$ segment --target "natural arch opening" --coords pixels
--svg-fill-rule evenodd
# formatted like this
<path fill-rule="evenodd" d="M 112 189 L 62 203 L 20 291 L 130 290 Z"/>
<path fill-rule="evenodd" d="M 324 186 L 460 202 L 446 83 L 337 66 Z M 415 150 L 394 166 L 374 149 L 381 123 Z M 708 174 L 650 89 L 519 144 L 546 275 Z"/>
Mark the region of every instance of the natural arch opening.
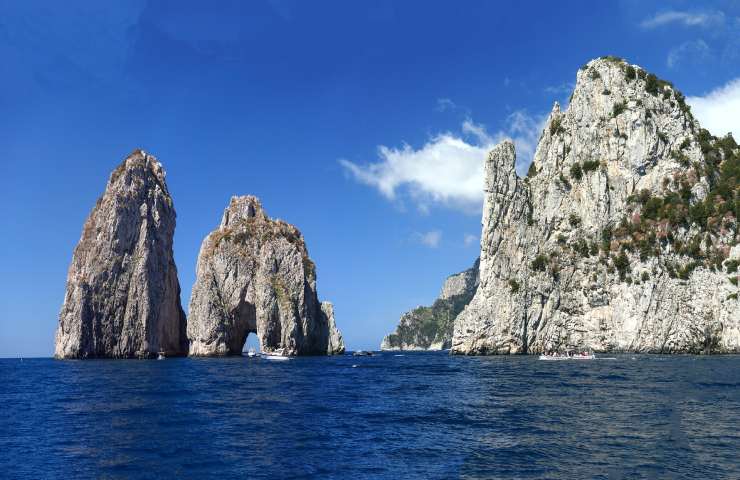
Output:
<path fill-rule="evenodd" d="M 257 340 L 256 310 L 255 305 L 242 299 L 240 303 L 232 313 L 233 317 L 233 321 L 228 333 L 229 343 L 229 354 L 234 355 L 241 355 L 244 351 L 247 340 L 251 337 Z"/>
<path fill-rule="evenodd" d="M 259 339 L 255 331 L 247 333 L 247 337 L 242 347 L 242 355 L 247 354 L 250 352 L 261 353 L 261 347 Z"/>

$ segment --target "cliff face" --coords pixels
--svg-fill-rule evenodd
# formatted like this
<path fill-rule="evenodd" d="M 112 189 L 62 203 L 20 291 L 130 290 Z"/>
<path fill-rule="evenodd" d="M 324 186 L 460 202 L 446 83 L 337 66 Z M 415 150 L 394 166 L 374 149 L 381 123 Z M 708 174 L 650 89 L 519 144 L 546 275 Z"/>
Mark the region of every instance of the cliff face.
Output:
<path fill-rule="evenodd" d="M 452 339 L 454 319 L 471 300 L 476 290 L 478 283 L 478 274 L 479 260 L 469 269 L 446 278 L 438 298 L 431 307 L 421 306 L 403 314 L 395 331 L 384 338 L 381 344 L 381 350 L 440 350 L 450 348 Z"/>
<path fill-rule="evenodd" d="M 131 154 L 111 175 L 105 191 L 85 222 L 81 238 L 75 249 L 68 273 L 66 292 L 56 335 L 55 354 L 57 358 L 111 357 L 118 358 L 151 357 L 162 351 L 169 355 L 187 354 L 187 339 L 185 335 L 185 316 L 180 305 L 180 291 L 172 248 L 176 214 L 165 181 L 165 171 L 155 158 L 139 150 Z"/>
<path fill-rule="evenodd" d="M 642 70 L 610 56 L 592 61 L 578 72 L 575 90 L 565 113 L 555 104 L 546 124 L 526 179 L 516 175 L 514 146 L 506 141 L 493 149 L 486 162 L 486 180 L 480 263 L 480 284 L 471 302 L 455 321 L 451 352 L 464 354 L 535 353 L 551 350 L 590 349 L 597 351 L 677 352 L 740 352 L 740 307 L 737 297 L 738 233 L 740 151 L 731 137 L 716 139 L 700 128 L 677 89 Z"/>
<path fill-rule="evenodd" d="M 232 198 L 224 213 L 220 226 L 206 237 L 202 244 L 197 265 L 197 276 L 190 302 L 190 314 L 187 328 L 191 355 L 206 356 L 240 354 L 248 333 L 256 333 L 263 352 L 281 351 L 289 355 L 335 354 L 344 352 L 343 340 L 335 324 L 333 308 L 329 302 L 319 303 L 317 296 L 315 266 L 310 259 L 301 233 L 293 226 L 281 221 L 268 218 L 257 198 L 249 196 Z"/>

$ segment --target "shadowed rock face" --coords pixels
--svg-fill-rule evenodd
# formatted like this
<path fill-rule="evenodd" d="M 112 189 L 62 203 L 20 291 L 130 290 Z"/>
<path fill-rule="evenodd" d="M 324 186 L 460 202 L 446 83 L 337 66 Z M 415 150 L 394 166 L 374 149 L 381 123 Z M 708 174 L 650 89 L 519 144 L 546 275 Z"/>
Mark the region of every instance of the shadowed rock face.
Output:
<path fill-rule="evenodd" d="M 192 292 L 188 325 L 189 353 L 195 356 L 240 355 L 248 333 L 256 333 L 263 352 L 281 351 L 290 355 L 316 355 L 344 353 L 344 347 L 341 335 L 335 325 L 332 305 L 328 302 L 320 303 L 317 298 L 315 265 L 310 259 L 301 233 L 293 226 L 282 221 L 268 218 L 257 198 L 250 196 L 233 197 L 224 213 L 220 226 L 206 237 L 202 244 L 197 265 L 197 277 Z"/>
<path fill-rule="evenodd" d="M 176 214 L 165 181 L 165 171 L 155 158 L 140 150 L 131 154 L 111 175 L 106 188 L 84 225 L 81 239 L 75 249 L 68 274 L 65 298 L 60 314 L 55 347 L 55 358 L 111 357 L 116 358 L 152 357 L 161 351 L 168 355 L 183 355 L 187 353 L 185 316 L 180 305 L 180 291 L 172 248 Z"/>
<path fill-rule="evenodd" d="M 471 302 L 455 321 L 451 352 L 465 354 L 538 353 L 549 350 L 584 349 L 610 351 L 718 353 L 740 351 L 740 313 L 736 272 L 740 251 L 737 220 L 729 196 L 737 192 L 737 177 L 706 206 L 702 203 L 740 154 L 734 141 L 714 139 L 700 127 L 684 103 L 683 96 L 670 85 L 619 59 L 605 58 L 592 61 L 578 72 L 576 87 L 567 110 L 562 112 L 556 103 L 541 136 L 530 172 L 525 180 L 516 174 L 514 145 L 507 141 L 493 148 L 485 164 L 486 179 L 481 241 L 480 284 Z"/>

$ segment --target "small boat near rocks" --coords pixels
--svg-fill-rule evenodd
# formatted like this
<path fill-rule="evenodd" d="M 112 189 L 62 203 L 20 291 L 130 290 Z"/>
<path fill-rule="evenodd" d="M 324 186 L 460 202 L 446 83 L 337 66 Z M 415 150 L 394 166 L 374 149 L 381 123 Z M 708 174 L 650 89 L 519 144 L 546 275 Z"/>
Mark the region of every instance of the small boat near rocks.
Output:
<path fill-rule="evenodd" d="M 578 353 L 573 353 L 570 352 L 566 353 L 543 354 L 539 356 L 539 360 L 550 361 L 582 360 L 593 360 L 596 358 L 594 354 L 586 352 Z"/>
<path fill-rule="evenodd" d="M 271 353 L 261 353 L 259 357 L 266 360 L 275 361 L 287 361 L 291 359 L 291 357 L 285 354 L 284 350 L 277 350 Z"/>
<path fill-rule="evenodd" d="M 373 352 L 369 351 L 358 350 L 353 352 L 353 356 L 373 356 L 374 354 Z"/>

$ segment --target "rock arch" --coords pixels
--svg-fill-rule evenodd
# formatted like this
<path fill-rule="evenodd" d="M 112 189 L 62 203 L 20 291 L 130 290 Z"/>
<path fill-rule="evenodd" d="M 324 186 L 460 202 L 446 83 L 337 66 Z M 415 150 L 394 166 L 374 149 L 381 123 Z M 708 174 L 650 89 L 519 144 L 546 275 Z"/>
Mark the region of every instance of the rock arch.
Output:
<path fill-rule="evenodd" d="M 317 298 L 315 265 L 310 259 L 301 233 L 293 225 L 267 217 L 258 199 L 251 196 L 233 197 L 222 218 L 221 224 L 203 240 L 198 260 L 196 281 L 191 296 L 188 324 L 189 354 L 197 356 L 232 355 L 240 353 L 249 333 L 256 333 L 262 352 L 282 351 L 290 355 L 313 355 L 342 353 L 344 348 L 341 336 L 335 325 L 332 305 L 326 302 L 320 303 Z"/>

